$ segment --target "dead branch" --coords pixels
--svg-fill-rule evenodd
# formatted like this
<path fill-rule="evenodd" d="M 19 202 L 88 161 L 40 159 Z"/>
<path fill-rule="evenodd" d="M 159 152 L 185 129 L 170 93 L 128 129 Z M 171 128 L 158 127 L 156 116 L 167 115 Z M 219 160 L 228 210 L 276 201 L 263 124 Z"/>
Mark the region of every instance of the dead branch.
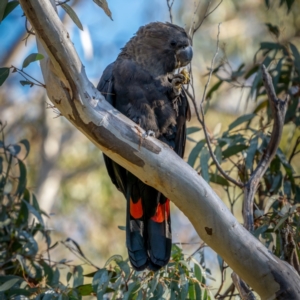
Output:
<path fill-rule="evenodd" d="M 244 224 L 245 228 L 251 232 L 254 230 L 253 210 L 254 198 L 260 181 L 267 169 L 275 155 L 277 151 L 281 138 L 287 106 L 288 98 L 284 100 L 277 98 L 272 81 L 271 77 L 267 71 L 264 65 L 262 65 L 261 69 L 264 86 L 266 90 L 274 119 L 272 131 L 269 143 L 262 156 L 256 168 L 252 174 L 249 180 L 245 185 L 244 192 L 243 212 Z"/>

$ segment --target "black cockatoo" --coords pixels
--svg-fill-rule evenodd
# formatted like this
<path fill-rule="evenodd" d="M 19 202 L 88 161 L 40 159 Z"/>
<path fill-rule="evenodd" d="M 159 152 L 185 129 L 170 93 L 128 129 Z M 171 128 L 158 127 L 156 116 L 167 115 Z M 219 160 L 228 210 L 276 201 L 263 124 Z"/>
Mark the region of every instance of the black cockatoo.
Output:
<path fill-rule="evenodd" d="M 175 74 L 176 70 L 189 64 L 193 54 L 190 40 L 184 29 L 178 26 L 168 23 L 155 22 L 141 27 L 125 46 L 114 63 L 110 64 L 104 71 L 97 88 L 110 104 L 137 124 L 163 142 L 167 144 L 181 157 L 183 157 L 186 139 L 186 120 L 190 118 L 190 112 L 187 98 L 181 85 L 187 83 L 188 77 L 185 72 Z M 144 183 L 128 171 L 104 155 L 106 166 L 112 181 L 124 195 L 127 201 L 126 240 L 130 262 L 135 270 L 142 270 L 148 268 L 155 271 L 167 264 L 170 258 L 172 242 L 171 237 L 170 210 L 170 201 L 158 191 Z"/>

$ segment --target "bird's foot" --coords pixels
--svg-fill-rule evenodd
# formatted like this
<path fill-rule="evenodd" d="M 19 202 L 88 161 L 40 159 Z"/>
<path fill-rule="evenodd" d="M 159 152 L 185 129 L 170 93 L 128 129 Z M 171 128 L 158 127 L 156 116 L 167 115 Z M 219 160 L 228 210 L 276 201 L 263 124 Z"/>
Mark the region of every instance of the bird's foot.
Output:
<path fill-rule="evenodd" d="M 155 132 L 151 130 L 147 130 L 149 131 L 144 132 L 142 136 L 144 139 L 150 136 L 153 137 L 155 137 Z"/>

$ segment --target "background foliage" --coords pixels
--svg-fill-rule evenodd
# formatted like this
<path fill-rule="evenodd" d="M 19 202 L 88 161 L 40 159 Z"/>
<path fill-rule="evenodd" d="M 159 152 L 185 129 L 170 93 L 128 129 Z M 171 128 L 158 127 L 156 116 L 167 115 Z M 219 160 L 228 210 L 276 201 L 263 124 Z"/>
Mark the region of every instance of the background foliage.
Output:
<path fill-rule="evenodd" d="M 155 274 L 151 272 L 138 273 L 131 270 L 126 258 L 124 231 L 120 230 L 125 222 L 125 205 L 107 177 L 98 150 L 61 118 L 55 108 L 46 103 L 42 80 L 35 61 L 44 58 L 31 47 L 24 51 L 22 38 L 29 46 L 35 39 L 25 31 L 22 18 L 18 35 L 4 41 L 5 52 L 0 47 L 0 89 L 1 121 L 7 123 L 5 130 L 1 126 L 0 159 L 1 180 L 0 185 L 1 210 L 0 219 L 0 287 L 1 297 L 10 299 L 18 295 L 43 299 L 74 299 L 93 294 L 100 299 L 107 297 L 114 299 L 187 299 L 232 298 L 236 293 L 229 277 L 231 270 L 221 258 L 213 254 L 199 239 L 184 216 L 174 208 L 172 219 L 174 242 L 171 261 L 167 268 Z M 215 49 L 217 23 L 222 21 L 220 40 L 222 53 L 214 66 L 212 83 L 205 100 L 207 130 L 212 140 L 214 152 L 223 169 L 231 176 L 246 183 L 268 144 L 272 119 L 266 94 L 262 84 L 260 65 L 264 63 L 272 76 L 277 95 L 284 99 L 289 94 L 289 102 L 282 141 L 275 157 L 261 182 L 255 202 L 255 235 L 277 256 L 293 265 L 299 273 L 300 244 L 299 235 L 300 190 L 299 185 L 299 152 L 300 40 L 300 3 L 287 1 L 225 1 L 218 9 L 206 19 L 194 38 L 193 82 L 197 104 L 207 78 L 207 66 Z M 120 48 L 142 24 L 157 20 L 157 15 L 151 14 L 153 6 L 164 12 L 160 20 L 168 20 L 169 12 L 165 3 L 155 0 L 151 6 L 143 6 L 135 19 L 126 21 L 123 12 L 131 6 L 127 3 L 124 10 L 111 1 L 110 10 L 100 1 L 107 16 L 95 16 L 96 23 L 90 23 L 92 18 L 86 18 L 85 8 L 91 13 L 91 1 L 70 1 L 59 7 L 59 13 L 71 32 L 73 41 L 78 43 L 79 52 L 95 85 L 105 66 L 115 58 Z M 202 129 L 194 118 L 188 131 L 187 161 L 209 182 L 235 215 L 241 221 L 242 190 L 230 183 L 218 173 L 207 148 Z M 175 1 L 173 8 L 173 19 L 178 25 L 190 24 L 191 20 L 197 22 L 209 1 L 196 8 L 193 1 Z M 0 31 L 16 30 L 16 21 L 21 19 L 21 11 L 17 1 L 2 1 L 0 7 Z M 94 38 L 101 35 L 99 23 L 105 34 L 101 41 L 92 40 L 98 51 L 89 58 L 88 33 Z M 112 36 L 116 26 L 124 30 Z M 110 18 L 124 23 L 110 23 Z M 219 3 L 212 1 L 211 8 Z M 16 85 L 18 79 L 22 85 Z"/>

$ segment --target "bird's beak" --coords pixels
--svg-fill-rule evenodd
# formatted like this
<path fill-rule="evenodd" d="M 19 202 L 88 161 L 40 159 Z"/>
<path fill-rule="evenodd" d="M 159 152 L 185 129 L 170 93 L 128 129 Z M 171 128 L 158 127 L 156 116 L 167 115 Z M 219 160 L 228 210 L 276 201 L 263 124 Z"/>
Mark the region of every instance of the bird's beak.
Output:
<path fill-rule="evenodd" d="M 193 55 L 193 51 L 191 46 L 187 46 L 187 47 L 180 49 L 176 52 L 176 56 L 178 65 L 178 69 L 180 67 L 183 67 L 187 65 L 191 62 Z"/>

